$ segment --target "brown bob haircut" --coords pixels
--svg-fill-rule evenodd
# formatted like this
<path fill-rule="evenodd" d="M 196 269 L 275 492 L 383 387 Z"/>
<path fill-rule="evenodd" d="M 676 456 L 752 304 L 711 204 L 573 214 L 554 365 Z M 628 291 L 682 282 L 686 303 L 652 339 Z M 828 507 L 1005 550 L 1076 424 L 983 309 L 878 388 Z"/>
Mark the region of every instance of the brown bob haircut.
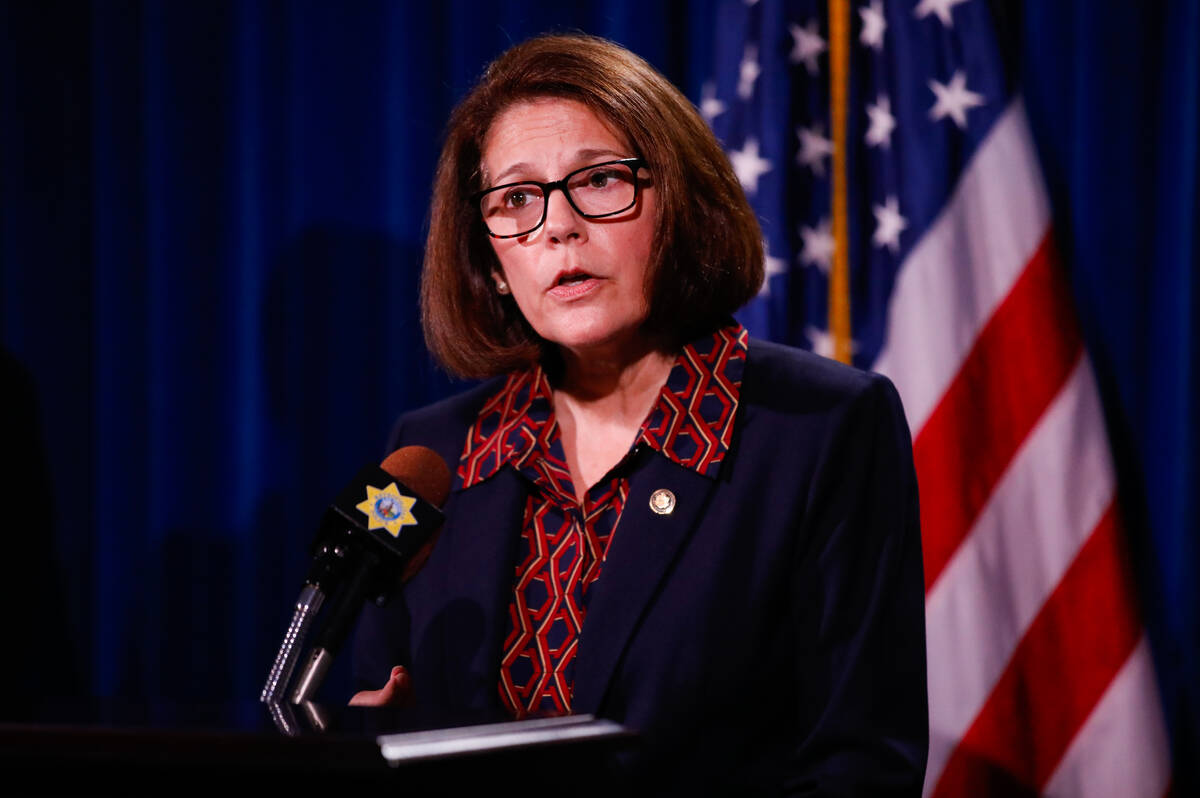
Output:
<path fill-rule="evenodd" d="M 486 136 L 495 117 L 515 103 L 550 97 L 579 101 L 624 136 L 647 166 L 658 195 L 655 237 L 646 276 L 649 314 L 644 331 L 668 351 L 723 324 L 731 313 L 755 296 L 763 280 L 763 254 L 760 227 L 723 150 L 690 102 L 646 61 L 610 41 L 585 35 L 544 35 L 514 46 L 498 58 L 452 114 L 437 169 L 421 287 L 422 321 L 428 348 L 449 372 L 466 378 L 490 377 L 530 365 L 553 353 L 553 348 L 532 330 L 511 297 L 498 295 L 491 275 L 499 266 L 472 194 L 483 189 L 482 154 Z"/>

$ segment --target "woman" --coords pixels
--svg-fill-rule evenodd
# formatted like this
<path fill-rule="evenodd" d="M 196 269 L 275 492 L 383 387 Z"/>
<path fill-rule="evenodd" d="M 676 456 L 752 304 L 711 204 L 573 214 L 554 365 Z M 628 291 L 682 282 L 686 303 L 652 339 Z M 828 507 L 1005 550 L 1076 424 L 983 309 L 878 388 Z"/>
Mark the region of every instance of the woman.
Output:
<path fill-rule="evenodd" d="M 926 747 L 923 595 L 916 487 L 908 435 L 897 395 L 887 380 L 795 350 L 749 339 L 730 314 L 755 295 L 763 279 L 761 233 L 724 154 L 689 102 L 645 62 L 610 42 L 583 36 L 546 36 L 516 46 L 500 57 L 453 114 L 437 174 L 422 290 L 423 320 L 430 349 L 452 373 L 495 380 L 401 419 L 392 446 L 428 445 L 458 467 L 441 539 L 428 563 L 394 604 L 365 615 L 356 644 L 356 677 L 368 688 L 356 701 L 381 704 L 407 696 L 459 718 L 592 712 L 640 731 L 644 745 L 626 764 L 638 783 L 713 790 L 805 791 L 818 794 L 920 794 Z"/>

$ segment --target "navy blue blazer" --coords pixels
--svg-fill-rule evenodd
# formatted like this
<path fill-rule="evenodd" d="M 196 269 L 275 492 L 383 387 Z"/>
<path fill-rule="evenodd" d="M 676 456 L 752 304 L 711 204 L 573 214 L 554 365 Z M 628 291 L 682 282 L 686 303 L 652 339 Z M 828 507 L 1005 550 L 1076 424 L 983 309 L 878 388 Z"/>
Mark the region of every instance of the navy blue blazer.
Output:
<path fill-rule="evenodd" d="M 575 665 L 573 710 L 616 720 L 640 732 L 644 743 L 621 764 L 637 785 L 711 794 L 920 795 L 928 737 L 924 629 L 924 600 L 917 492 L 909 434 L 897 393 L 887 379 L 794 349 L 754 339 L 749 345 L 733 441 L 717 478 L 708 478 L 648 449 L 630 480 L 629 495 L 600 578 L 593 587 Z M 428 563 L 391 605 L 366 610 L 355 640 L 355 680 L 363 689 L 380 687 L 396 663 L 410 668 L 418 702 L 457 717 L 497 717 L 500 648 L 506 632 L 526 485 L 515 471 L 506 467 L 484 483 L 450 494 L 443 533 Z M 496 381 L 402 417 L 392 444 L 431 446 L 454 469 L 481 404 L 501 387 Z M 649 509 L 650 494 L 664 487 L 677 498 L 674 512 L 662 516 Z"/>

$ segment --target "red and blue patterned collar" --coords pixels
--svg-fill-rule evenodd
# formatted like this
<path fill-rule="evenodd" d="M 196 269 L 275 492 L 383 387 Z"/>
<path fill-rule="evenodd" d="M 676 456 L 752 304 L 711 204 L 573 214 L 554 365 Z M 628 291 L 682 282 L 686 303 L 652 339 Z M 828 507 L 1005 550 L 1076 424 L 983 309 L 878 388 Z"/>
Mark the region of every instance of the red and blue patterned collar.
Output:
<path fill-rule="evenodd" d="M 738 322 L 734 322 L 683 347 L 636 441 L 660 452 L 678 464 L 714 479 L 731 442 L 747 349 L 748 333 Z M 455 489 L 466 489 L 489 478 L 508 463 L 519 471 L 533 458 L 552 451 L 558 437 L 558 424 L 554 423 L 551 385 L 541 366 L 535 366 L 510 375 L 501 389 L 484 404 L 468 434 L 457 472 Z"/>

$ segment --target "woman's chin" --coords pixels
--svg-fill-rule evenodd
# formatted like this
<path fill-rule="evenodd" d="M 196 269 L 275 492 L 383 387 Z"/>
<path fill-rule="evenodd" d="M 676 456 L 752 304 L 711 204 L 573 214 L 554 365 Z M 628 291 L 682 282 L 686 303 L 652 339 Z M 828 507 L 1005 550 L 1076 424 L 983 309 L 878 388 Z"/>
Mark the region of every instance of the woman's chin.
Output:
<path fill-rule="evenodd" d="M 580 357 L 599 355 L 606 352 L 617 354 L 627 351 L 631 352 L 639 348 L 636 334 L 637 328 L 596 325 L 594 326 L 579 326 L 545 337 L 566 354 L 571 354 Z"/>

